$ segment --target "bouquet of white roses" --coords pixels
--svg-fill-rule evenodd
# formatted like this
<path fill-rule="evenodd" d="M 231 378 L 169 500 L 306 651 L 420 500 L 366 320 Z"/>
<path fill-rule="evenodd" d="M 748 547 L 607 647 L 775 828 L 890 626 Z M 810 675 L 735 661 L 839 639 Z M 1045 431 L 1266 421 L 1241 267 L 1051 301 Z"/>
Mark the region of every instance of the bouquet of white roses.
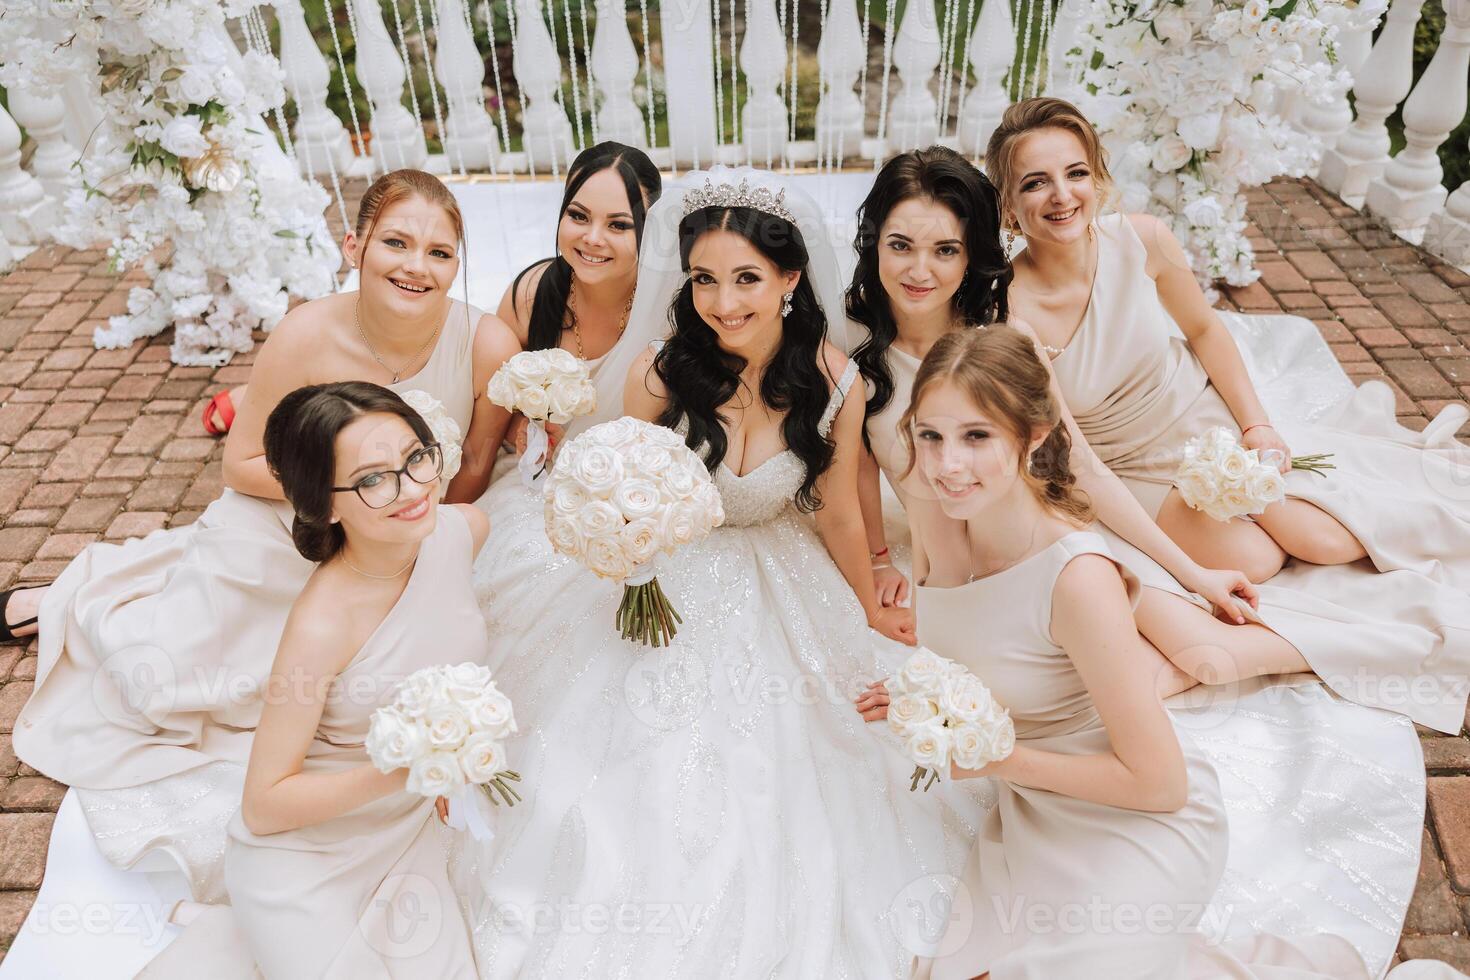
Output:
<path fill-rule="evenodd" d="M 489 381 L 487 395 L 491 402 L 511 412 L 518 412 L 530 421 L 526 448 L 519 465 L 523 481 L 528 487 L 545 472 L 548 444 L 545 423 L 563 425 L 596 409 L 596 393 L 585 362 L 563 349 L 524 351 L 511 357 Z"/>
<path fill-rule="evenodd" d="M 1187 505 L 1221 522 L 1240 516 L 1261 513 L 1269 505 L 1282 499 L 1285 494 L 1285 483 L 1277 462 L 1279 454 L 1268 450 L 1265 460 L 1257 450 L 1243 448 L 1234 433 L 1222 427 L 1215 427 L 1185 444 L 1183 460 L 1175 477 L 1175 484 Z M 1335 468 L 1329 461 L 1331 454 L 1317 454 L 1292 458 L 1292 468 L 1322 474 L 1324 470 Z"/>
<path fill-rule="evenodd" d="M 917 764 L 911 780 L 911 792 L 927 774 L 926 791 L 952 763 L 972 771 L 1009 756 L 1015 747 L 1015 730 L 1007 710 L 997 703 L 988 688 L 963 666 L 922 647 L 910 656 L 899 673 L 887 682 L 891 699 L 886 718 L 891 730 L 903 741 L 906 752 Z"/>
<path fill-rule="evenodd" d="M 422 417 L 430 429 L 434 439 L 440 446 L 443 457 L 442 480 L 446 486 L 459 471 L 462 460 L 462 443 L 463 435 L 458 424 L 449 414 L 441 402 L 424 391 L 415 389 L 401 394 L 402 399 Z"/>
<path fill-rule="evenodd" d="M 555 551 L 583 562 L 598 576 L 623 582 L 626 589 L 615 620 L 622 636 L 652 646 L 668 645 L 681 619 L 659 586 L 653 561 L 659 553 L 671 554 L 677 547 L 701 540 L 724 520 L 723 504 L 703 461 L 670 429 L 628 417 L 590 427 L 560 450 L 545 490 L 546 532 Z"/>
<path fill-rule="evenodd" d="M 365 745 L 370 761 L 385 774 L 399 768 L 409 769 L 406 791 L 431 798 L 443 796 L 449 800 L 449 823 L 457 829 L 468 829 L 477 840 L 492 837 L 484 802 L 513 804 L 521 798 L 508 783 L 520 781 L 519 773 L 505 769 L 504 739 L 518 730 L 510 700 L 498 690 L 487 667 L 468 662 L 453 666 L 441 665 L 417 670 L 399 685 L 392 703 L 373 712 Z"/>

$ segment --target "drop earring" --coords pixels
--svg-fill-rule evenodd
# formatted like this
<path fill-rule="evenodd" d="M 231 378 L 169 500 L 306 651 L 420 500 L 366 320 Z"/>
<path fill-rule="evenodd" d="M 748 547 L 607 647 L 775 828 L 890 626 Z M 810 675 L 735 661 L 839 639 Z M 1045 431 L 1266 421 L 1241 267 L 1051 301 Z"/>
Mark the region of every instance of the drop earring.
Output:
<path fill-rule="evenodd" d="M 784 320 L 792 312 L 793 306 L 792 301 L 794 296 L 794 292 L 786 292 L 783 297 L 783 304 L 781 310 L 781 316 Z"/>
<path fill-rule="evenodd" d="M 1008 225 L 1002 229 L 1002 245 L 1008 259 L 1014 249 L 1015 236 Z"/>

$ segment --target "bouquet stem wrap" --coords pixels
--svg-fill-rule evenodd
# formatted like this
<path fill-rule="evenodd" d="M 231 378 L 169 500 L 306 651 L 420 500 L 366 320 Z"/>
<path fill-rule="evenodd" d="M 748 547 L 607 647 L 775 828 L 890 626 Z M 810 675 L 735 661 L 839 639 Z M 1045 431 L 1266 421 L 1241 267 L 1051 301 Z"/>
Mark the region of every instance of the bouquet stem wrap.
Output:
<path fill-rule="evenodd" d="M 531 419 L 527 428 L 526 447 L 518 462 L 518 471 L 524 486 L 531 487 L 545 474 L 549 440 L 544 424 L 541 420 Z"/>
<path fill-rule="evenodd" d="M 488 798 L 478 785 L 464 785 L 448 797 L 448 808 L 447 823 L 450 828 L 468 832 L 476 841 L 489 841 L 495 836 L 490 824 L 490 804 Z"/>

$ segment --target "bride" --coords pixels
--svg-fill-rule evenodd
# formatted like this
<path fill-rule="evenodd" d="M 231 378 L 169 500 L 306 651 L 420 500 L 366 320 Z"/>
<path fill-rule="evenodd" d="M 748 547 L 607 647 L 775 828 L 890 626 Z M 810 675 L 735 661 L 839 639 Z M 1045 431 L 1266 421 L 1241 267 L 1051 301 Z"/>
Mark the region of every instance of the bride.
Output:
<path fill-rule="evenodd" d="M 760 172 L 716 169 L 669 193 L 650 213 L 638 297 L 674 298 L 671 338 L 656 354 L 645 345 L 663 331 L 658 317 L 632 317 L 626 341 L 610 354 L 629 377 L 624 404 L 602 406 L 678 426 L 709 464 L 724 499 L 727 525 L 673 557 L 659 577 L 685 622 L 670 648 L 641 649 L 619 639 L 612 625 L 620 590 L 549 550 L 538 495 L 498 483 L 487 498 L 497 532 L 476 566 L 501 688 L 514 699 L 524 735 L 510 753 L 530 789 L 483 846 L 465 840 L 458 863 L 483 977 L 590 975 L 778 977 L 905 977 L 915 951 L 909 898 L 930 874 L 958 871 L 982 808 L 974 797 L 946 786 L 926 794 L 909 792 L 910 763 L 863 725 L 850 703 L 865 683 L 896 668 L 905 651 L 868 630 L 863 617 L 892 634 L 907 626 L 907 611 L 878 607 L 858 515 L 855 470 L 864 404 L 846 396 L 856 369 L 827 339 L 828 326 L 843 327 L 836 262 L 815 204 Z"/>

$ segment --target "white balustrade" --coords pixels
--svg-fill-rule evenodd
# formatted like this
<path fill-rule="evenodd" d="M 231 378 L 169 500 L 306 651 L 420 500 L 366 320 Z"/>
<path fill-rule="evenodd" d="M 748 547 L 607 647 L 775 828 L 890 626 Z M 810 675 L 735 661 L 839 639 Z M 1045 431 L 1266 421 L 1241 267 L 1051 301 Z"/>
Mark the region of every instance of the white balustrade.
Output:
<path fill-rule="evenodd" d="M 69 77 L 63 86 L 61 95 L 65 108 L 64 132 L 69 143 L 79 151 L 87 147 L 102 118 L 102 109 L 95 89 L 95 80 L 82 77 Z"/>
<path fill-rule="evenodd" d="M 499 154 L 498 131 L 486 108 L 484 93 L 485 67 L 475 43 L 462 0 L 435 0 L 438 30 L 435 64 L 437 75 L 446 92 L 445 153 L 450 166 L 460 170 L 495 169 Z"/>
<path fill-rule="evenodd" d="M 1298 127 L 1321 140 L 1324 147 L 1332 147 L 1353 122 L 1353 111 L 1346 91 L 1324 103 L 1314 102 L 1298 91 L 1295 97 L 1294 121 Z M 1356 80 L 1371 50 L 1373 30 L 1376 24 L 1355 16 L 1355 12 L 1340 6 L 1328 6 L 1323 9 L 1320 16 L 1323 21 L 1338 28 L 1335 50 L 1337 61 Z M 1325 54 L 1317 54 L 1317 61 L 1326 62 Z"/>
<path fill-rule="evenodd" d="M 748 96 L 740 118 L 747 157 L 755 166 L 771 167 L 782 164 L 787 147 L 789 124 L 786 103 L 778 92 L 787 71 L 786 43 L 776 12 L 776 0 L 751 0 L 744 38 L 740 47 L 739 63 L 747 78 Z"/>
<path fill-rule="evenodd" d="M 4 235 L 3 231 L 0 231 L 0 272 L 6 271 L 13 267 L 17 259 Z"/>
<path fill-rule="evenodd" d="M 681 165 L 707 167 L 717 161 L 718 151 L 713 55 L 713 18 L 710 0 L 679 0 L 660 4 L 660 14 L 669 141 L 667 156 L 676 168 Z"/>
<path fill-rule="evenodd" d="M 403 168 L 423 169 L 428 156 L 422 123 L 403 105 L 405 85 L 405 66 L 383 20 L 381 8 L 377 0 L 353 0 L 355 12 L 356 52 L 356 78 L 363 88 L 371 106 L 371 154 L 380 169 L 387 171 Z"/>
<path fill-rule="evenodd" d="M 843 157 L 860 153 L 864 124 L 863 106 L 855 90 L 866 56 L 866 46 L 863 39 L 855 0 L 831 0 L 824 32 L 816 48 L 819 71 L 823 86 L 816 114 L 816 135 L 819 159 L 840 163 Z"/>
<path fill-rule="evenodd" d="M 280 27 L 280 60 L 286 80 L 286 95 L 296 103 L 295 145 L 299 161 L 307 174 L 343 173 L 351 166 L 353 155 L 350 139 L 343 124 L 328 108 L 327 101 L 331 69 L 308 29 L 300 0 L 273 0 Z"/>
<path fill-rule="evenodd" d="M 938 140 L 938 103 L 930 87 L 942 54 L 942 41 L 934 5 L 926 0 L 917 0 L 907 5 L 893 47 L 893 62 L 900 81 L 900 91 L 889 110 L 887 142 L 890 151 L 901 152 L 931 145 Z"/>
<path fill-rule="evenodd" d="M 1389 159 L 1390 143 L 1385 121 L 1409 92 L 1411 87 L 1414 33 L 1425 0 L 1393 0 L 1385 25 L 1355 81 L 1354 92 L 1357 117 L 1335 145 L 1324 153 L 1318 177 L 1323 186 L 1354 206 L 1361 205 L 1370 182 L 1382 173 Z"/>
<path fill-rule="evenodd" d="M 647 141 L 645 120 L 631 94 L 639 69 L 639 59 L 627 23 L 624 0 L 596 0 L 597 19 L 588 60 L 589 73 L 602 101 L 596 115 L 600 138 L 647 149 Z"/>
<path fill-rule="evenodd" d="M 13 246 L 25 246 L 39 244 L 45 240 L 43 213 L 46 207 L 47 195 L 43 185 L 21 167 L 21 134 L 19 128 L 4 107 L 0 105 L 0 231 Z"/>
<path fill-rule="evenodd" d="M 975 157 L 983 154 L 990 137 L 1011 101 L 1006 84 L 1006 77 L 1015 58 L 1017 49 L 1014 26 L 1009 0 L 985 0 L 969 43 L 968 61 L 977 78 L 974 88 L 963 95 L 959 121 L 959 142 L 961 151 Z"/>
<path fill-rule="evenodd" d="M 18 89 L 10 94 L 9 109 L 14 119 L 37 144 L 31 160 L 31 171 L 44 187 L 47 196 L 54 205 L 64 202 L 70 182 L 72 166 L 79 158 L 79 151 L 67 141 L 64 134 L 65 104 L 59 96 L 42 94 L 39 89 Z"/>
<path fill-rule="evenodd" d="M 1443 172 L 1437 150 L 1465 116 L 1467 107 L 1466 77 L 1470 67 L 1470 2 L 1446 4 L 1446 25 L 1438 47 L 1403 108 L 1405 148 L 1388 163 L 1381 177 L 1370 181 L 1364 205 L 1372 213 L 1383 216 L 1397 233 L 1413 240 L 1422 234 L 1430 216 L 1444 207 L 1448 193 L 1442 184 Z"/>
<path fill-rule="evenodd" d="M 512 68 L 520 84 L 523 102 L 522 121 L 524 146 L 532 169 L 556 173 L 566 169 L 574 155 L 572 129 L 563 107 L 554 99 L 561 82 L 562 66 L 558 51 L 543 19 L 539 2 L 535 0 L 514 0 L 517 31 L 513 47 Z"/>

